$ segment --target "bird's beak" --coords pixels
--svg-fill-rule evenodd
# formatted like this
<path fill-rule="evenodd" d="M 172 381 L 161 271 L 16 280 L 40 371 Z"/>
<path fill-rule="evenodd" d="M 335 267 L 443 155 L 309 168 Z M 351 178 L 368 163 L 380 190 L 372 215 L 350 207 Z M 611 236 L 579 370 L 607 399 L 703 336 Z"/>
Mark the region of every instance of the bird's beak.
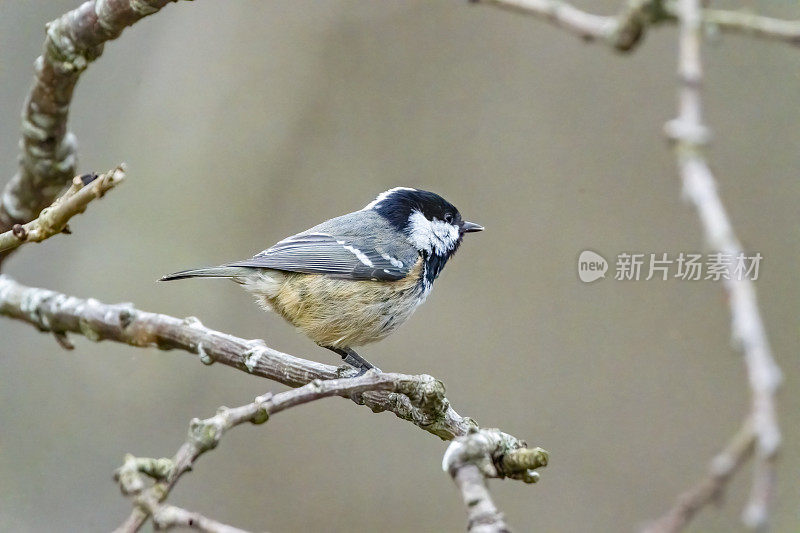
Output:
<path fill-rule="evenodd" d="M 467 221 L 462 222 L 462 231 L 465 233 L 472 232 L 476 232 L 483 231 L 484 227 L 478 224 Z"/>

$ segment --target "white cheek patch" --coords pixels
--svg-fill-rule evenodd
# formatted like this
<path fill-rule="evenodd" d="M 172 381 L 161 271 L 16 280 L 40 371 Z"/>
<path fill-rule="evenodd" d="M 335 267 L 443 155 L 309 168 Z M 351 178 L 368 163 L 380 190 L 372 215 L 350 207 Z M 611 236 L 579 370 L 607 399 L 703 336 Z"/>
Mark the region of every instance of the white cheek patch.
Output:
<path fill-rule="evenodd" d="M 431 222 L 434 233 L 444 245 L 448 251 L 452 250 L 458 240 L 459 234 L 459 230 L 453 225 L 446 222 L 435 219 Z"/>
<path fill-rule="evenodd" d="M 444 255 L 453 250 L 458 240 L 459 234 L 458 228 L 453 225 L 436 219 L 428 220 L 420 211 L 414 211 L 409 218 L 409 239 L 418 249 L 439 255 Z"/>

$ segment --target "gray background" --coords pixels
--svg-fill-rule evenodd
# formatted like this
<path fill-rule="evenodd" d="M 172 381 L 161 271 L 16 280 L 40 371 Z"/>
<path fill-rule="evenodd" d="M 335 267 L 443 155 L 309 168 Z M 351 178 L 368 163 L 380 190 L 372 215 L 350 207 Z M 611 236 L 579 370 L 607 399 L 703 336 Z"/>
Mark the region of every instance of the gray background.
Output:
<path fill-rule="evenodd" d="M 702 475 L 709 459 L 736 429 L 749 405 L 741 356 L 730 347 L 726 295 L 714 282 L 578 282 L 576 256 L 587 247 L 612 258 L 620 251 L 671 252 L 704 250 L 695 212 L 682 201 L 673 157 L 662 137 L 662 124 L 675 115 L 675 32 L 667 27 L 652 31 L 634 56 L 620 56 L 533 19 L 456 1 L 241 1 L 179 3 L 127 30 L 85 74 L 76 91 L 70 122 L 81 143 L 81 171 L 102 171 L 124 160 L 130 165 L 129 182 L 71 223 L 74 234 L 28 246 L 7 263 L 6 271 L 22 282 L 180 316 L 195 315 L 210 327 L 267 342 L 279 350 L 331 363 L 336 360 L 273 316 L 263 315 L 240 289 L 226 282 L 153 283 L 159 276 L 179 269 L 243 258 L 324 219 L 359 208 L 386 187 L 406 185 L 439 191 L 488 231 L 470 236 L 437 283 L 429 302 L 397 334 L 362 352 L 385 370 L 429 373 L 443 379 L 456 410 L 549 449 L 553 460 L 537 486 L 494 480 L 490 488 L 517 531 L 625 531 L 664 511 L 679 491 Z M 172 455 L 183 440 L 190 419 L 282 387 L 221 366 L 206 367 L 189 355 L 74 339 L 77 349 L 69 354 L 25 324 L 0 319 L 0 529 L 18 531 L 109 530 L 130 510 L 110 478 L 125 452 L 148 456 Z M 465 517 L 457 492 L 439 466 L 445 443 L 397 419 L 332 398 L 276 416 L 265 426 L 235 429 L 180 482 L 170 501 L 242 527 L 275 531 L 462 531 Z M 776 531 L 797 531 L 798 519 L 798 321 L 798 145 L 800 55 L 797 48 L 726 36 L 707 51 L 707 116 L 717 136 L 710 153 L 724 199 L 745 246 L 765 255 L 758 291 L 770 338 L 787 378 L 779 410 L 785 435 L 775 519 Z M 76 5 L 74 1 L 0 2 L 0 170 L 9 177 L 15 169 L 19 114 L 43 40 L 43 23 Z M 723 532 L 735 527 L 749 484 L 748 467 L 734 481 L 723 509 L 705 509 L 691 529 Z M 582 2 L 594 12 L 614 13 L 621 1 Z M 798 17 L 788 2 L 771 13 Z"/>

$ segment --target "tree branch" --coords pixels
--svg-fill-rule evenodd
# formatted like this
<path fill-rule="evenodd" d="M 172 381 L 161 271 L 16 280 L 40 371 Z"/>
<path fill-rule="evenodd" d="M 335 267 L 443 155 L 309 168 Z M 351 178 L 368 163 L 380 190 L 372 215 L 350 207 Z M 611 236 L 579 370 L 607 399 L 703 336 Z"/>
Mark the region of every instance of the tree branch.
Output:
<path fill-rule="evenodd" d="M 213 417 L 203 420 L 195 419 L 191 421 L 187 439 L 171 460 L 161 459 L 138 458 L 127 455 L 123 466 L 114 474 L 124 494 L 135 496 L 136 507 L 117 532 L 135 532 L 141 527 L 148 516 L 153 516 L 157 526 L 162 527 L 161 521 L 169 517 L 169 522 L 184 520 L 192 514 L 161 505 L 182 475 L 191 470 L 199 457 L 217 446 L 225 432 L 243 423 L 263 424 L 272 415 L 295 406 L 332 396 L 351 397 L 369 392 L 387 391 L 414 396 L 414 391 L 425 377 L 370 371 L 359 377 L 323 381 L 316 379 L 302 387 L 275 395 L 269 393 L 258 397 L 251 403 L 235 408 L 221 407 Z M 145 490 L 141 472 L 156 480 L 155 484 Z M 425 401 L 424 397 L 418 397 L 416 407 L 424 409 Z M 212 531 L 231 531 L 223 529 L 212 529 Z"/>
<path fill-rule="evenodd" d="M 443 470 L 449 473 L 461 493 L 468 515 L 468 532 L 473 533 L 495 533 L 508 532 L 509 528 L 502 514 L 495 505 L 488 490 L 485 478 L 501 478 L 508 477 L 534 483 L 538 481 L 540 475 L 534 469 L 548 465 L 549 454 L 540 448 L 529 449 L 524 441 L 519 440 L 496 429 L 473 429 L 466 435 L 454 439 L 445 452 L 442 463 Z"/>
<path fill-rule="evenodd" d="M 124 166 L 120 166 L 101 175 L 90 174 L 74 178 L 71 187 L 50 206 L 42 211 L 38 218 L 24 225 L 18 224 L 14 225 L 11 230 L 0 234 L 0 252 L 7 252 L 27 242 L 40 242 L 54 235 L 64 232 L 70 219 L 77 214 L 84 212 L 89 203 L 95 199 L 100 198 L 107 192 L 125 179 L 125 173 Z"/>
<path fill-rule="evenodd" d="M 339 395 L 368 406 L 375 412 L 387 410 L 444 439 L 451 439 L 477 429 L 475 421 L 456 414 L 445 397 L 443 384 L 429 375 L 409 376 L 385 373 L 368 373 L 358 378 L 336 379 L 344 374 L 353 375 L 354 369 L 342 369 L 294 357 L 269 348 L 260 340 L 246 340 L 207 328 L 194 318 L 181 319 L 134 309 L 131 304 L 108 305 L 93 299 L 86 300 L 43 289 L 26 287 L 0 274 L 0 314 L 27 322 L 42 330 L 58 334 L 79 333 L 94 341 L 111 340 L 141 347 L 157 347 L 161 349 L 180 349 L 197 354 L 204 365 L 217 362 L 294 387 L 307 384 L 302 388 L 277 395 L 259 397 L 251 404 L 233 410 L 225 409 L 206 421 L 193 421 L 191 434 L 196 436 L 170 461 L 129 457 L 116 476 L 127 492 L 134 493 L 143 489 L 140 473 L 166 481 L 169 488 L 202 452 L 214 447 L 225 430 L 240 423 L 323 397 Z M 524 442 L 496 430 L 486 430 L 481 435 L 492 448 L 492 460 L 497 461 L 495 476 L 533 482 L 539 477 L 532 469 L 544 464 L 542 449 L 527 450 Z M 137 506 L 120 529 L 134 532 L 156 508 L 145 502 Z"/>
<path fill-rule="evenodd" d="M 505 520 L 504 516 L 497 508 L 489 492 L 484 476 L 476 465 L 470 463 L 466 463 L 451 470 L 451 476 L 460 492 L 467 511 L 467 532 L 472 533 L 509 533 L 510 529 Z"/>
<path fill-rule="evenodd" d="M 708 27 L 714 27 L 725 33 L 740 34 L 758 38 L 783 42 L 796 46 L 800 45 L 800 21 L 778 19 L 741 11 L 701 9 L 702 22 Z M 664 3 L 664 9 L 673 19 L 677 19 L 679 12 L 679 4 L 676 0 Z"/>
<path fill-rule="evenodd" d="M 94 341 L 110 340 L 140 347 L 156 347 L 160 349 L 178 349 L 199 355 L 200 360 L 208 365 L 216 362 L 293 387 L 301 386 L 315 379 L 329 379 L 355 374 L 355 369 L 342 369 L 289 355 L 270 348 L 261 340 L 247 340 L 207 328 L 195 318 L 180 319 L 166 315 L 137 310 L 130 304 L 107 305 L 94 299 L 82 299 L 43 289 L 26 287 L 5 276 L 0 276 L 0 314 L 32 324 L 40 330 L 59 334 L 78 333 Z M 371 408 L 374 412 L 390 411 L 445 440 L 468 433 L 469 428 L 478 426 L 472 419 L 460 416 L 450 405 L 444 394 L 444 385 L 433 377 L 423 375 L 418 379 L 415 387 L 402 394 L 391 392 L 367 392 L 352 399 Z"/>
<path fill-rule="evenodd" d="M 154 523 L 157 530 L 165 530 L 179 527 L 193 529 L 206 533 L 247 533 L 247 531 L 215 521 L 200 514 L 170 505 L 158 505 L 150 508 L 152 513 Z"/>
<path fill-rule="evenodd" d="M 210 519 L 199 513 L 174 506 L 159 503 L 153 497 L 140 499 L 140 505 L 147 509 L 148 516 L 152 516 L 153 522 L 156 530 L 166 530 L 176 528 L 188 528 L 207 533 L 248 533 L 247 531 Z M 115 531 L 137 531 L 141 526 L 134 529 L 119 529 Z M 135 525 L 126 521 L 124 525 Z"/>
<path fill-rule="evenodd" d="M 717 190 L 716 182 L 702 151 L 711 134 L 703 123 L 701 94 L 702 78 L 701 49 L 702 37 L 702 14 L 698 0 L 681 0 L 680 9 L 679 77 L 681 82 L 679 92 L 679 117 L 666 125 L 666 132 L 676 143 L 676 153 L 685 196 L 698 212 L 705 236 L 711 248 L 721 253 L 736 257 L 742 249 Z M 723 282 L 728 295 L 732 322 L 731 327 L 733 340 L 743 353 L 751 391 L 751 412 L 748 416 L 756 442 L 756 469 L 749 502 L 743 514 L 744 523 L 755 530 L 767 525 L 775 475 L 774 464 L 781 441 L 774 400 L 774 396 L 781 381 L 781 372 L 773 358 L 757 303 L 753 282 L 748 279 L 735 279 L 731 276 Z M 667 514 L 684 515 L 686 522 L 697 509 L 693 508 L 690 514 L 675 508 Z M 725 483 L 730 476 L 717 479 L 721 483 Z"/>
<path fill-rule="evenodd" d="M 43 53 L 36 59 L 34 83 L 27 97 L 22 114 L 19 169 L 0 195 L 0 232 L 8 231 L 16 224 L 22 224 L 36 217 L 40 211 L 52 202 L 70 179 L 76 174 L 76 137 L 67 130 L 68 114 L 74 88 L 82 72 L 102 53 L 105 42 L 117 38 L 124 29 L 142 18 L 158 11 L 172 0 L 90 0 L 46 25 L 47 30 Z M 0 263 L 8 253 L 0 253 Z"/>
<path fill-rule="evenodd" d="M 671 533 L 679 531 L 686 527 L 695 514 L 706 505 L 719 501 L 728 482 L 748 459 L 752 456 L 755 445 L 756 437 L 751 420 L 749 418 L 742 427 L 726 446 L 711 462 L 706 477 L 702 479 L 695 485 L 678 496 L 672 508 L 661 517 L 645 527 L 642 533 Z"/>
<path fill-rule="evenodd" d="M 513 12 L 534 16 L 543 19 L 588 41 L 598 40 L 603 41 L 609 41 L 613 36 L 617 26 L 616 17 L 595 15 L 581 10 L 564 1 L 558 0 L 471 0 L 475 3 L 490 5 Z"/>
<path fill-rule="evenodd" d="M 679 10 L 677 1 L 655 0 L 628 0 L 617 16 L 605 16 L 588 13 L 562 0 L 471 0 L 472 2 L 491 5 L 514 12 L 530 15 L 545 20 L 586 40 L 602 42 L 621 52 L 631 51 L 639 44 L 648 26 L 677 22 Z M 726 33 L 735 33 L 800 45 L 800 21 L 789 21 L 736 11 L 704 9 L 700 11 L 702 23 Z"/>

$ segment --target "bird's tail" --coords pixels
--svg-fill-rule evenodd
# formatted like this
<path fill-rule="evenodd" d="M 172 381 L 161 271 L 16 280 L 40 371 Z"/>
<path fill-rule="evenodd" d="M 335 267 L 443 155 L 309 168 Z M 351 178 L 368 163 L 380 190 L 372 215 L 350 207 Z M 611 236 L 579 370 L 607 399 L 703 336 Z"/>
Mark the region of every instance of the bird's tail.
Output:
<path fill-rule="evenodd" d="M 252 273 L 253 269 L 246 267 L 241 267 L 227 266 L 223 266 L 193 269 L 176 272 L 162 277 L 157 281 L 168 281 L 191 278 L 228 278 L 243 277 Z"/>

